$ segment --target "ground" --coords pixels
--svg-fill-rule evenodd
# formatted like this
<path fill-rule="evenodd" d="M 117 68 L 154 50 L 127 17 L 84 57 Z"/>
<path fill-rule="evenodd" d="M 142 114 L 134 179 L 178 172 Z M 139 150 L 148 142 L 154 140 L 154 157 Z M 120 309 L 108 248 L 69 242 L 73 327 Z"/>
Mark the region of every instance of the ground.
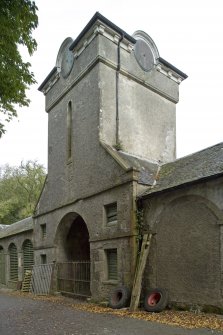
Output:
<path fill-rule="evenodd" d="M 92 304 L 88 304 L 68 298 L 60 297 L 36 297 L 29 294 L 25 294 L 14 292 L 9 292 L 0 290 L 0 334 L 9 335 L 23 335 L 27 334 L 34 335 L 99 335 L 159 335 L 198 335 L 223 334 L 223 320 L 221 316 L 213 315 L 209 315 L 180 312 L 175 312 L 167 311 L 159 314 L 140 312 L 131 314 L 126 310 L 116 311 L 100 307 Z M 206 327 L 195 329 L 187 329 L 193 326 L 202 327 Z M 171 324 L 178 324 L 178 327 L 165 324 L 163 322 Z M 210 329 L 210 327 L 215 328 L 221 331 Z M 179 327 L 180 324 L 186 328 Z"/>

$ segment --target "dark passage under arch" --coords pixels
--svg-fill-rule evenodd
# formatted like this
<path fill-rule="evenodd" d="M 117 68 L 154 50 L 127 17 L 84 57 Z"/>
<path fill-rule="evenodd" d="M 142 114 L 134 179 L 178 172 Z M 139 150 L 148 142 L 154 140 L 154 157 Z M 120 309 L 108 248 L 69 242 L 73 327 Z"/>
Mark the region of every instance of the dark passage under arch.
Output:
<path fill-rule="evenodd" d="M 85 261 L 90 260 L 90 251 L 89 238 L 89 234 L 85 223 L 83 219 L 79 216 L 73 221 L 73 222 L 66 238 L 65 249 L 66 247 L 67 260 L 70 261 Z"/>

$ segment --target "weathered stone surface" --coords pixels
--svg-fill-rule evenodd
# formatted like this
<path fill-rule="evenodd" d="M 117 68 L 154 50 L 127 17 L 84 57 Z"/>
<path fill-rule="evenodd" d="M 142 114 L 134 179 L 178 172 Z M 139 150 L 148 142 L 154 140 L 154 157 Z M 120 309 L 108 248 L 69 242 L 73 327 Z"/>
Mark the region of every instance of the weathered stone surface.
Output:
<path fill-rule="evenodd" d="M 10 284 L 10 264 L 8 251 L 11 243 L 17 245 L 19 265 L 19 280 L 23 279 L 23 262 L 22 249 L 24 241 L 28 239 L 34 243 L 35 263 L 40 265 L 42 261 L 52 262 L 91 261 L 91 293 L 94 300 L 106 300 L 114 287 L 121 285 L 132 287 L 138 249 L 138 224 L 145 224 L 142 229 L 156 231 L 153 241 L 144 279 L 144 290 L 149 287 L 160 286 L 168 289 L 171 301 L 176 303 L 222 305 L 222 261 L 223 225 L 222 144 L 175 161 L 176 135 L 175 110 L 178 99 L 179 83 L 187 76 L 164 60 L 157 56 L 150 71 L 144 71 L 135 58 L 134 47 L 135 40 L 106 19 L 94 20 L 82 31 L 72 48 L 74 59 L 72 69 L 69 75 L 58 67 L 54 68 L 40 87 L 46 97 L 46 110 L 49 118 L 48 149 L 48 176 L 33 218 L 16 223 L 9 228 L 0 227 L 0 256 L 4 255 L 6 271 L 6 284 Z M 117 256 L 117 265 L 114 260 L 116 272 L 112 280 L 108 275 L 108 255 L 111 248 Z M 136 215 L 137 207 L 136 200 L 144 210 L 143 222 L 137 222 Z M 116 210 L 113 221 L 109 222 L 107 212 L 110 204 Z M 56 289 L 56 276 L 53 280 Z"/>

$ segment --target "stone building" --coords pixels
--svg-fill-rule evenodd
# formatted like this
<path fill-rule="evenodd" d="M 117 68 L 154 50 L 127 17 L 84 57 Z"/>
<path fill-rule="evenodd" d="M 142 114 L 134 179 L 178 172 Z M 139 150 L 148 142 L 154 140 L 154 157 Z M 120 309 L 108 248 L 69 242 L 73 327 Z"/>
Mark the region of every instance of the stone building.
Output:
<path fill-rule="evenodd" d="M 180 303 L 222 306 L 221 236 L 223 187 L 222 182 L 223 143 L 189 156 L 176 160 L 176 107 L 179 97 L 179 85 L 187 76 L 161 57 L 153 40 L 145 32 L 137 31 L 131 36 L 97 12 L 76 39 L 66 38 L 60 47 L 55 66 L 38 89 L 45 95 L 46 111 L 48 115 L 48 175 L 33 217 L 28 220 L 29 224 L 22 222 L 0 230 L 0 271 L 4 264 L 5 273 L 4 282 L 9 284 L 12 259 L 10 245 L 14 245 L 18 250 L 18 279 L 22 280 L 24 271 L 24 244 L 28 239 L 33 246 L 35 264 L 60 263 L 75 261 L 90 261 L 91 295 L 94 300 L 106 299 L 112 288 L 121 285 L 132 286 L 139 244 L 139 224 L 136 213 L 143 213 L 143 231 L 151 230 L 155 233 L 144 277 L 144 287 L 163 287 L 169 290 L 170 301 Z"/>

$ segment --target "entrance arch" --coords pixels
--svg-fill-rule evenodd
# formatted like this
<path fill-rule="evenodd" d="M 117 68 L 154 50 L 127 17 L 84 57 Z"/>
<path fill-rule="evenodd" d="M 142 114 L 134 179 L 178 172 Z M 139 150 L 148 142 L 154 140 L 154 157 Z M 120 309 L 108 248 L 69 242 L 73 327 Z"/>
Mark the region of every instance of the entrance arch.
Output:
<path fill-rule="evenodd" d="M 17 248 L 15 244 L 13 243 L 11 243 L 9 247 L 9 251 L 10 265 L 10 280 L 13 281 L 18 281 L 18 257 Z"/>
<path fill-rule="evenodd" d="M 86 223 L 81 216 L 76 213 L 69 213 L 64 216 L 59 225 L 56 235 L 55 242 L 57 263 L 57 289 L 62 292 L 70 293 L 75 295 L 87 297 L 91 295 L 90 290 L 90 250 L 89 235 Z"/>
<path fill-rule="evenodd" d="M 5 277 L 5 259 L 4 250 L 2 246 L 0 246 L 0 283 L 2 284 L 6 284 Z"/>
<path fill-rule="evenodd" d="M 34 254 L 33 245 L 31 241 L 32 240 L 26 239 L 28 240 L 25 240 L 22 247 L 23 255 L 23 275 L 25 275 L 25 273 L 27 270 L 31 270 L 34 264 Z"/>
<path fill-rule="evenodd" d="M 55 239 L 56 253 L 56 257 L 58 262 L 81 261 L 90 261 L 90 251 L 89 234 L 86 223 L 81 216 L 76 213 L 72 212 L 73 213 L 69 213 L 63 217 L 58 227 Z"/>
<path fill-rule="evenodd" d="M 197 196 L 190 195 L 178 198 L 168 204 L 161 214 L 156 226 L 156 233 L 154 244 L 156 250 L 150 258 L 150 261 L 156 264 L 156 286 L 167 288 L 171 301 L 202 305 L 209 304 L 216 306 L 221 300 L 221 275 L 220 234 L 220 230 L 218 214 L 219 210 L 215 209 L 214 205 L 204 198 Z"/>

